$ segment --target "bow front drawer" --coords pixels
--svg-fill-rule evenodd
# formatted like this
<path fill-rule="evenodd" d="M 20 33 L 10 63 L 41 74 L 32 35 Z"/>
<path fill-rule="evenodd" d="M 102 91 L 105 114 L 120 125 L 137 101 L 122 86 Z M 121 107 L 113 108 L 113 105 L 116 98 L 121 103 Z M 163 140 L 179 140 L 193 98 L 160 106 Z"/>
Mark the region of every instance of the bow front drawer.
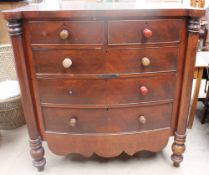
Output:
<path fill-rule="evenodd" d="M 107 79 L 106 79 L 101 76 L 100 79 L 44 79 L 39 79 L 39 91 L 42 104 L 43 103 L 66 104 L 122 104 L 137 103 L 153 101 L 164 100 L 170 100 L 174 98 L 175 86 L 176 77 L 172 74 L 168 74 L 160 76 L 155 76 L 136 78 L 111 78 L 110 73 Z"/>
<path fill-rule="evenodd" d="M 141 44 L 146 44 L 167 43 L 171 43 L 176 42 L 174 43 L 180 42 L 180 33 L 183 26 L 182 24 L 182 20 L 178 19 L 163 20 L 163 19 L 159 20 L 155 19 L 157 20 L 129 20 L 113 21 L 109 21 L 108 24 L 108 41 L 109 45 L 120 45 Z"/>
<path fill-rule="evenodd" d="M 178 47 L 154 47 L 152 48 L 146 48 L 140 49 L 136 48 L 124 49 L 114 49 L 100 50 L 88 49 L 72 50 L 74 49 L 65 50 L 61 49 L 57 50 L 40 50 L 34 51 L 34 59 L 35 63 L 36 73 L 59 74 L 59 73 L 68 74 L 93 74 L 118 73 L 116 74 L 125 73 L 139 73 L 152 72 L 171 71 L 176 71 L 177 67 L 178 53 L 179 50 Z"/>
<path fill-rule="evenodd" d="M 170 127 L 171 116 L 172 110 L 172 103 L 168 103 L 170 104 L 152 105 L 141 107 L 118 108 L 102 109 L 85 109 L 53 108 L 45 107 L 41 110 L 43 110 L 43 114 L 45 126 L 46 131 L 60 132 L 65 133 L 81 133 L 85 134 L 90 133 L 114 133 L 114 134 L 122 132 L 126 132 L 143 131 L 168 127 Z"/>
<path fill-rule="evenodd" d="M 66 21 L 31 21 L 30 23 L 29 21 L 30 36 L 32 44 L 85 44 L 83 45 L 90 44 L 97 44 L 102 45 L 105 43 L 104 32 L 104 23 L 101 21 L 70 21 L 72 22 Z"/>

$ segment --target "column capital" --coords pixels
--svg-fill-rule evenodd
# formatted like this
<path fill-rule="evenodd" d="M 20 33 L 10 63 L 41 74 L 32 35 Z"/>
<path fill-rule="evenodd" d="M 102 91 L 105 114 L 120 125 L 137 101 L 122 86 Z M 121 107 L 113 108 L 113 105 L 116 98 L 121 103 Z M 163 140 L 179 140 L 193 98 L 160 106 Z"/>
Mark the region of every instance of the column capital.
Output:
<path fill-rule="evenodd" d="M 188 27 L 188 31 L 192 33 L 199 33 L 200 29 L 200 19 L 198 18 L 191 18 L 189 21 Z"/>
<path fill-rule="evenodd" d="M 8 31 L 10 36 L 15 36 L 22 35 L 23 31 L 22 26 L 22 21 L 20 20 L 10 20 L 9 22 L 8 20 L 7 28 L 8 26 Z"/>

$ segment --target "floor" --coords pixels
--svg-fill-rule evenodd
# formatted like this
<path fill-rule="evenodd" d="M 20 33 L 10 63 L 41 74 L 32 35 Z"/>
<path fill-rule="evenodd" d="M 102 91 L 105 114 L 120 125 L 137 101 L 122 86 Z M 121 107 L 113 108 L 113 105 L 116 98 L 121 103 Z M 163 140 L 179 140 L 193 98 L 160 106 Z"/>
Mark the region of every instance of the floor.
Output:
<path fill-rule="evenodd" d="M 126 175 L 132 175 L 136 174 L 145 175 L 157 174 L 168 175 L 198 175 L 201 171 L 201 175 L 207 174 L 209 171 L 208 161 L 209 155 L 209 123 L 201 125 L 197 116 L 192 130 L 188 130 L 187 144 L 187 149 L 184 155 L 185 157 L 181 167 L 177 168 L 174 168 L 170 159 L 171 151 L 171 145 L 173 141 L 173 138 L 170 139 L 169 143 L 162 152 L 156 153 L 139 153 L 132 157 L 123 154 L 117 158 L 111 159 L 103 159 L 97 156 L 93 156 L 91 159 L 86 159 L 78 155 L 70 155 L 65 157 L 57 156 L 52 153 L 47 149 L 47 145 L 45 143 L 44 145 L 47 157 L 47 164 L 44 172 L 38 173 L 31 163 L 31 159 L 29 153 L 27 131 L 25 126 L 15 130 L 7 131 L 1 131 L 0 144 L 0 175 L 38 175 L 36 174 L 45 175 L 66 175 L 70 174 L 75 175 L 111 175 L 115 174 Z M 197 115 L 200 116 L 202 112 L 202 104 L 199 102 Z"/>

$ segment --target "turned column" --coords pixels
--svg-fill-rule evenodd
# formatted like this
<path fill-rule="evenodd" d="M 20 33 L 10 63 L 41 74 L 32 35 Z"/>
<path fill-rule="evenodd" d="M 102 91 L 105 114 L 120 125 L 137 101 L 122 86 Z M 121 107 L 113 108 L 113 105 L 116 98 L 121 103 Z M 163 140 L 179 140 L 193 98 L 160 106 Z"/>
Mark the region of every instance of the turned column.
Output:
<path fill-rule="evenodd" d="M 31 150 L 30 152 L 33 159 L 33 165 L 38 168 L 39 171 L 43 170 L 46 163 L 44 156 L 44 149 L 43 149 L 39 130 L 37 125 L 37 121 L 34 107 L 33 102 L 32 90 L 29 76 L 29 72 L 27 69 L 27 63 L 24 51 L 23 40 L 23 30 L 21 18 L 19 19 L 12 19 L 8 20 L 8 30 L 10 35 L 14 53 L 16 66 L 16 71 L 18 76 L 21 92 L 21 98 L 23 106 L 24 115 L 26 120 L 27 125 L 30 139 L 30 144 Z"/>
<path fill-rule="evenodd" d="M 196 54 L 198 41 L 198 37 L 200 28 L 200 22 L 198 18 L 191 18 L 189 19 L 188 30 L 188 36 L 187 43 L 186 56 L 184 64 L 184 72 L 182 84 L 181 100 L 179 108 L 179 112 L 176 130 L 174 137 L 174 142 L 172 146 L 172 149 L 173 153 L 171 157 L 172 160 L 174 164 L 174 166 L 178 167 L 183 160 L 183 154 L 185 150 L 185 141 L 186 137 L 187 119 L 188 121 L 190 103 L 192 87 L 193 78 L 195 67 Z"/>

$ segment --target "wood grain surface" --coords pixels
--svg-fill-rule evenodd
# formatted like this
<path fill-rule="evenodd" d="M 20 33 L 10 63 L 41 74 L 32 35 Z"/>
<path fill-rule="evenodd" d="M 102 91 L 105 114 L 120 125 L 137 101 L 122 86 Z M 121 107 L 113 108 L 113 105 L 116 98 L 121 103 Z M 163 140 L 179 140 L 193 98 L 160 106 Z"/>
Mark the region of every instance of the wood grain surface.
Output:
<path fill-rule="evenodd" d="M 160 6 L 135 6 L 131 3 L 115 3 L 113 7 L 111 3 L 88 3 L 84 6 L 77 2 L 70 2 L 64 6 L 59 6 L 52 9 L 43 5 L 31 5 L 11 11 L 4 11 L 4 17 L 10 22 L 8 26 L 14 48 L 17 69 L 23 100 L 23 106 L 30 137 L 31 154 L 34 166 L 39 170 L 43 170 L 45 164 L 44 151 L 40 140 L 46 140 L 51 150 L 56 154 L 63 155 L 70 153 L 78 153 L 88 157 L 94 153 L 104 157 L 113 157 L 125 152 L 130 155 L 143 150 L 158 152 L 165 147 L 170 136 L 175 136 L 174 142 L 172 146 L 174 166 L 179 166 L 182 160 L 185 149 L 186 128 L 190 101 L 191 89 L 199 27 L 199 18 L 205 14 L 203 9 L 186 8 L 180 5 L 174 7 Z M 67 58 L 71 65 L 68 69 L 62 61 Z M 142 58 L 146 58 L 144 63 Z"/>

